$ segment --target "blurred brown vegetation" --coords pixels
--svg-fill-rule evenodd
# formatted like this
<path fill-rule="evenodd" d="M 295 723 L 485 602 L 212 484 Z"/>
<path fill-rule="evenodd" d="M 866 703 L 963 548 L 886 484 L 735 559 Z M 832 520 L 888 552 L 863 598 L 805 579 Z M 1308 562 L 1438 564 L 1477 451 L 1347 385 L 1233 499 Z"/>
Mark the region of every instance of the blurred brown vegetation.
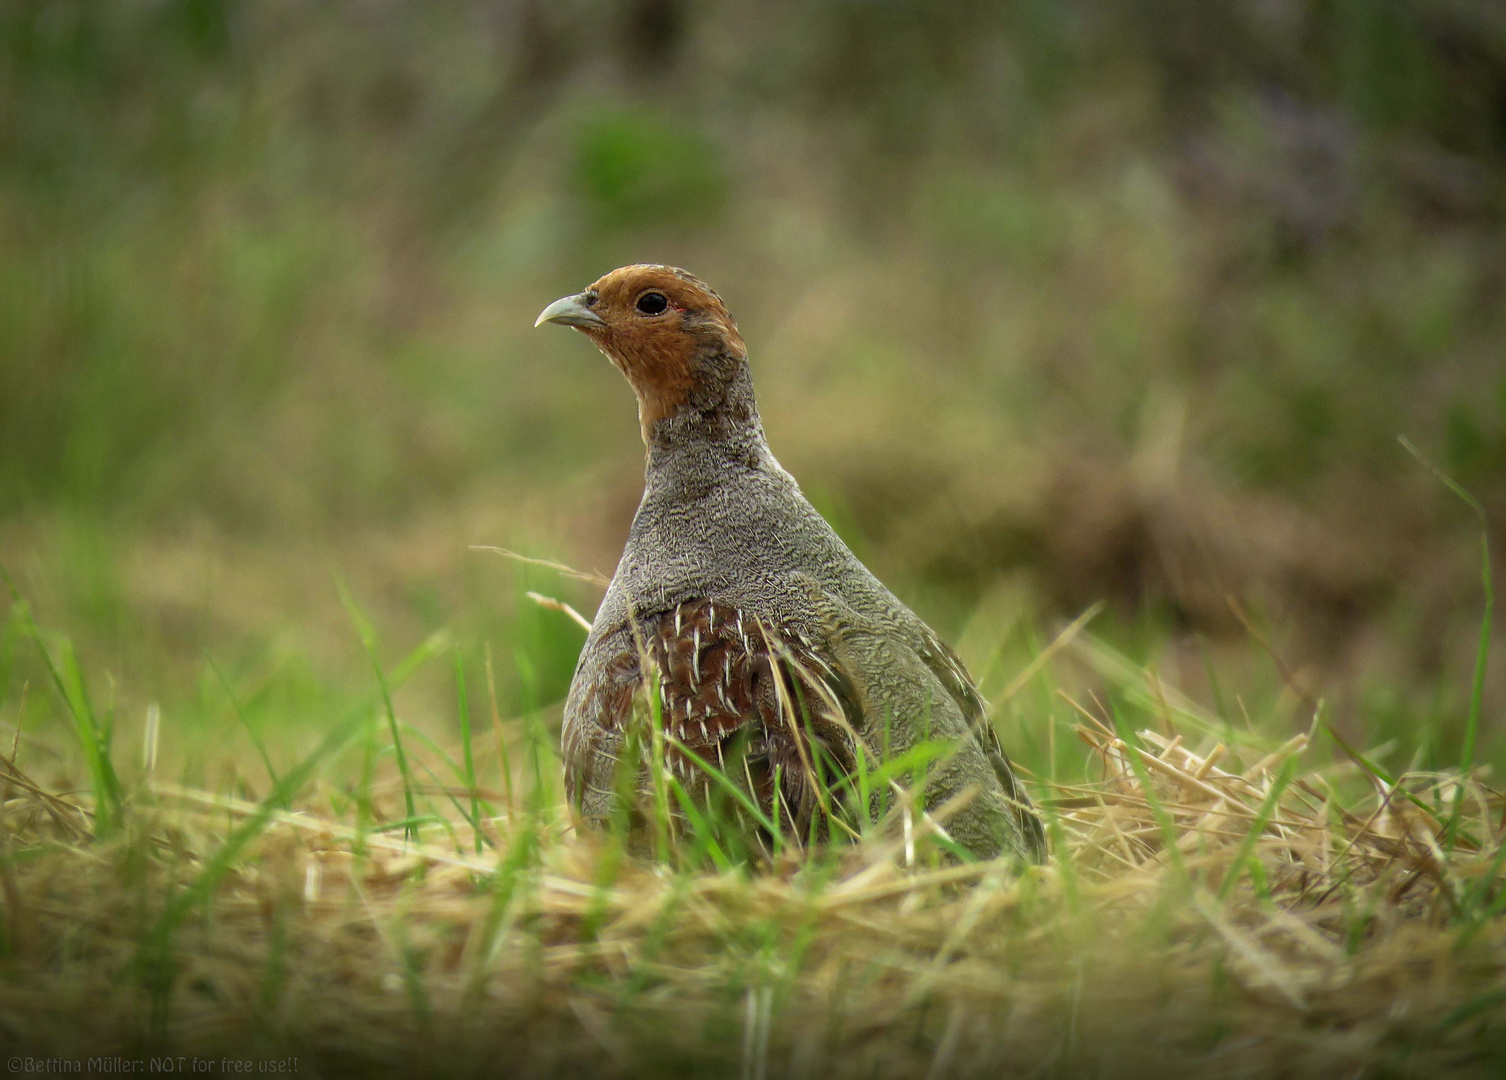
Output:
<path fill-rule="evenodd" d="M 582 340 L 531 329 L 542 305 L 626 261 L 674 261 L 712 281 L 740 318 L 775 450 L 879 574 L 949 632 L 1004 606 L 1044 621 L 1110 599 L 1112 635 L 1142 658 L 1160 654 L 1200 693 L 1204 658 L 1275 679 L 1227 600 L 1248 605 L 1312 691 L 1341 701 L 1341 721 L 1381 737 L 1436 722 L 1441 743 L 1458 742 L 1480 606 L 1477 528 L 1468 511 L 1396 443 L 1404 433 L 1482 500 L 1497 536 L 1506 532 L 1506 9 L 1484 0 L 1118 0 L 922 3 L 912 0 L 535 2 L 531 1 L 12 0 L 0 21 L 0 556 L 45 616 L 89 640 L 131 695 L 205 696 L 200 650 L 228 655 L 244 679 L 280 680 L 264 706 L 311 701 L 363 666 L 330 579 L 346 577 L 393 640 L 448 623 L 466 643 L 499 640 L 510 693 L 557 697 L 569 675 L 573 632 L 516 600 L 511 571 L 467 545 L 494 542 L 609 572 L 637 497 L 641 451 L 628 391 Z M 1500 649 L 1490 707 L 1500 716 Z"/>

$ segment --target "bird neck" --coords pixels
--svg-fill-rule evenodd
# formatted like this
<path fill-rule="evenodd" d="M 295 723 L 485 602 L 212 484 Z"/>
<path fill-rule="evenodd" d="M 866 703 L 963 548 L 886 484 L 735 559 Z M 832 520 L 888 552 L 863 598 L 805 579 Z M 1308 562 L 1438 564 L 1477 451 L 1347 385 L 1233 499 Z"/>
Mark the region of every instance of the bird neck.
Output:
<path fill-rule="evenodd" d="M 675 413 L 654 423 L 645 433 L 648 452 L 646 475 L 651 488 L 657 479 L 670 480 L 678 486 L 700 487 L 725 474 L 726 468 L 757 469 L 775 462 L 767 445 L 746 360 L 739 356 L 726 357 L 725 378 L 699 384 Z"/>

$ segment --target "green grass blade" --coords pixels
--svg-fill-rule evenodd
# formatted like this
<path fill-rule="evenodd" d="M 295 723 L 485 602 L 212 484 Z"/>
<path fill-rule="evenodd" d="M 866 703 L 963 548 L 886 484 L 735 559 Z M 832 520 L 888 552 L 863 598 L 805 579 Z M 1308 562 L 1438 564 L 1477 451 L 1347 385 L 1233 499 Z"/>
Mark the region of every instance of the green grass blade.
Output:
<path fill-rule="evenodd" d="M 703 759 L 687 746 L 672 736 L 667 736 L 665 740 L 684 755 L 753 817 L 757 824 L 772 835 L 776 830 L 775 824 L 753 799 L 750 794 L 744 791 L 720 769 Z"/>
<path fill-rule="evenodd" d="M 1467 778 L 1473 768 L 1479 723 L 1488 666 L 1494 607 L 1494 596 L 1487 516 L 1482 505 L 1470 492 L 1428 459 L 1404 436 L 1398 436 L 1401 445 L 1468 507 L 1478 520 L 1480 529 L 1481 571 L 1483 609 L 1460 765 L 1462 778 Z M 1462 783 L 1456 794 L 1455 804 L 1445 829 L 1445 845 L 1451 845 L 1462 809 L 1463 789 Z"/>
<path fill-rule="evenodd" d="M 406 831 L 419 825 L 434 824 L 444 824 L 445 820 L 441 815 L 432 814 L 421 814 L 411 818 L 406 818 L 384 823 L 367 830 L 372 833 L 382 833 L 395 831 L 400 828 Z"/>
<path fill-rule="evenodd" d="M 510 815 L 515 808 L 516 804 L 513 786 L 513 775 L 498 703 L 490 642 L 484 647 L 484 664 L 490 714 L 498 750 L 498 765 L 505 795 L 507 809 Z"/>
<path fill-rule="evenodd" d="M 1466 891 L 1459 904 L 1459 910 L 1467 921 L 1456 941 L 1456 948 L 1462 949 L 1506 904 L 1506 889 L 1500 888 L 1500 873 L 1506 861 L 1506 844 L 1502 844 L 1496 853 L 1487 871 Z M 1491 896 L 1492 888 L 1496 889 L 1493 901 L 1485 905 L 1486 898 Z"/>
<path fill-rule="evenodd" d="M 212 656 L 206 650 L 205 659 L 223 689 L 237 718 L 246 731 L 261 759 L 274 787 L 278 781 L 278 775 L 264 743 L 245 715 L 234 690 L 228 679 L 215 662 Z"/>
<path fill-rule="evenodd" d="M 781 825 L 782 781 L 782 764 L 776 763 L 773 775 L 771 804 L 772 826 L 772 850 L 776 859 L 783 853 L 783 837 Z M 863 755 L 859 753 L 859 762 L 863 761 Z"/>
<path fill-rule="evenodd" d="M 98 837 L 108 835 L 120 824 L 123 814 L 123 796 L 120 783 L 111 758 L 108 735 L 97 721 L 71 641 L 66 636 L 44 632 L 32 619 L 29 609 L 11 584 L 11 588 L 21 626 L 37 646 L 54 686 L 73 720 L 75 732 L 89 772 L 95 796 L 95 832 Z M 55 659 L 46 639 L 53 636 L 59 656 Z"/>
<path fill-rule="evenodd" d="M 1169 860 L 1183 884 L 1190 887 L 1190 876 L 1177 845 L 1177 832 L 1174 819 L 1161 803 L 1152 786 L 1148 770 L 1141 757 L 1144 751 L 1131 727 L 1117 707 L 1111 703 L 1110 709 L 1115 729 L 1120 739 L 1128 749 L 1126 756 L 1141 788 L 1152 814 L 1163 836 L 1163 844 Z"/>
<path fill-rule="evenodd" d="M 411 821 L 417 820 L 413 780 L 401 739 L 391 692 L 377 652 L 374 628 L 343 584 L 338 582 L 337 586 L 341 600 L 356 626 L 358 634 L 369 658 L 378 683 L 396 759 L 403 787 L 406 818 Z M 417 824 L 405 830 L 405 839 L 416 841 L 420 838 Z"/>
<path fill-rule="evenodd" d="M 1397 779 L 1391 772 L 1370 759 L 1319 716 L 1315 717 L 1314 728 L 1322 727 L 1346 755 L 1365 773 L 1384 784 L 1387 789 L 1400 794 L 1411 803 L 1426 813 L 1431 814 L 1432 810 L 1422 799 L 1402 785 L 1398 784 Z M 1479 840 L 1470 832 L 1459 832 L 1455 827 L 1452 835 L 1478 848 Z M 1445 834 L 1450 833 L 1450 826 L 1445 822 Z"/>
<path fill-rule="evenodd" d="M 1275 812 L 1283 793 L 1296 775 L 1296 757 L 1290 757 L 1284 762 L 1281 770 L 1258 810 L 1255 818 L 1237 850 L 1226 875 L 1216 895 L 1220 901 L 1225 900 L 1243 873 L 1246 862 L 1251 858 L 1256 844 Z"/>
<path fill-rule="evenodd" d="M 667 774 L 665 778 L 689 824 L 696 844 L 705 851 L 718 871 L 725 873 L 732 869 L 732 862 L 717 842 L 713 827 L 677 778 Z"/>
<path fill-rule="evenodd" d="M 866 782 L 870 791 L 883 788 L 909 774 L 923 771 L 933 764 L 950 756 L 955 751 L 955 744 L 949 741 L 937 740 L 916 741 L 905 753 L 879 763 L 866 772 Z M 842 793 L 853 787 L 859 787 L 864 779 L 864 775 L 855 770 L 833 782 L 831 789 L 834 793 Z"/>
<path fill-rule="evenodd" d="M 664 730 L 659 676 L 656 668 L 650 668 L 650 677 L 644 684 L 648 700 L 650 723 L 649 727 L 650 775 L 655 851 L 656 856 L 661 862 L 669 859 L 672 824 L 669 803 L 669 791 L 665 781 L 668 771 L 663 757 L 666 741 L 671 739 Z"/>
<path fill-rule="evenodd" d="M 484 845 L 481 810 L 487 805 L 480 800 L 473 787 L 464 788 L 470 795 L 470 807 L 463 803 L 449 787 L 422 758 L 412 755 L 411 760 L 424 770 L 449 800 L 461 817 L 471 827 L 476 838 L 475 847 L 479 854 Z M 417 739 L 440 756 L 464 785 L 463 773 L 438 744 L 421 731 L 405 724 L 401 727 L 407 735 Z M 445 826 L 449 831 L 449 822 L 441 817 L 437 817 Z"/>
<path fill-rule="evenodd" d="M 476 782 L 472 741 L 472 732 L 463 658 L 458 648 L 454 653 L 455 658 L 457 693 L 457 703 L 461 733 L 465 785 L 470 794 L 471 813 L 470 818 L 475 830 L 475 849 L 478 854 L 482 851 L 484 841 L 480 829 L 481 811 Z"/>
<path fill-rule="evenodd" d="M 1493 618 L 1494 599 L 1487 516 L 1483 507 L 1475 497 L 1449 475 L 1431 462 L 1405 437 L 1401 436 L 1398 441 L 1472 511 L 1480 524 L 1481 574 L 1484 605 L 1463 750 L 1461 756 L 1461 769 L 1466 773 L 1472 768 L 1480 713 L 1483 698 Z"/>

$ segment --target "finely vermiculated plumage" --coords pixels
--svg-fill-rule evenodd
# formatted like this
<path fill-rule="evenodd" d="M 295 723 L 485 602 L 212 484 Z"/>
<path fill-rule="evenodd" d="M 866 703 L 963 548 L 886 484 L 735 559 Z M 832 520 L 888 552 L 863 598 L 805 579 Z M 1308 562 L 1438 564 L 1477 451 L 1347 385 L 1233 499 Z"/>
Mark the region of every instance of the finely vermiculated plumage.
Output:
<path fill-rule="evenodd" d="M 982 857 L 1009 851 L 1036 861 L 1045 856 L 1044 834 L 997 741 L 973 683 L 955 655 L 851 553 L 769 451 L 757 411 L 745 350 L 719 298 L 691 275 L 671 268 L 640 266 L 616 271 L 576 298 L 560 321 L 582 328 L 625 373 L 639 395 L 648 455 L 645 489 L 623 553 L 584 647 L 566 704 L 562 746 L 568 792 L 586 819 L 608 818 L 619 786 L 615 776 L 646 659 L 661 689 L 660 718 L 674 736 L 713 762 L 728 739 L 740 738 L 747 781 L 768 806 L 775 764 L 784 780 L 780 813 L 802 819 L 812 813 L 811 762 L 817 756 L 851 769 L 857 736 L 872 753 L 900 754 L 924 738 L 954 741 L 956 750 L 927 776 L 928 802 L 934 806 L 970 786 L 977 794 L 945 827 L 956 841 Z M 798 739 L 788 720 L 788 701 L 797 697 L 812 723 Z"/>

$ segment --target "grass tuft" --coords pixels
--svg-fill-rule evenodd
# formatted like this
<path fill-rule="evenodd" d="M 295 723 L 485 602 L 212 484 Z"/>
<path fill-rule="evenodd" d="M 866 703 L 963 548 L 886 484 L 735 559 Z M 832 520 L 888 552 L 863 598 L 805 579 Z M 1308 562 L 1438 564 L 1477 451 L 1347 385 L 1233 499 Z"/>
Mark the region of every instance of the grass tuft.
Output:
<path fill-rule="evenodd" d="M 1328 744 L 1226 726 L 1150 671 L 1081 636 L 1050 664 L 1096 660 L 1104 671 L 1084 708 L 1031 782 L 1054 845 L 1042 867 L 960 858 L 944 830 L 966 792 L 942 806 L 923 803 L 924 776 L 948 763 L 949 746 L 926 740 L 888 761 L 858 753 L 859 770 L 822 791 L 853 835 L 836 843 L 793 835 L 789 806 L 763 807 L 749 796 L 736 752 L 711 762 L 655 731 L 653 693 L 623 754 L 648 766 L 638 824 L 581 834 L 560 799 L 546 709 L 529 701 L 529 665 L 519 664 L 524 715 L 493 718 L 499 736 L 521 731 L 523 753 L 494 752 L 504 783 L 485 791 L 458 657 L 459 732 L 446 736 L 389 718 L 394 740 L 374 743 L 373 714 L 450 642 L 436 634 L 391 670 L 258 798 L 168 781 L 161 768 L 139 779 L 140 809 L 108 835 L 86 828 L 108 796 L 38 782 L 21 759 L 1 762 L 6 1015 L 47 1048 L 124 1045 L 146 1033 L 153 1045 L 207 1057 L 238 1041 L 301 1055 L 317 1070 L 471 1075 L 499 1067 L 536 1074 L 944 1075 L 966 1061 L 985 1074 L 1138 1076 L 1151 1066 L 1188 1076 L 1362 1075 L 1440 1075 L 1503 1035 L 1500 988 L 1506 981 L 1505 797 L 1485 784 L 1482 769 L 1378 773 L 1370 752 L 1323 757 Z M 56 1004 L 83 991 L 108 1006 L 69 1020 Z"/>

